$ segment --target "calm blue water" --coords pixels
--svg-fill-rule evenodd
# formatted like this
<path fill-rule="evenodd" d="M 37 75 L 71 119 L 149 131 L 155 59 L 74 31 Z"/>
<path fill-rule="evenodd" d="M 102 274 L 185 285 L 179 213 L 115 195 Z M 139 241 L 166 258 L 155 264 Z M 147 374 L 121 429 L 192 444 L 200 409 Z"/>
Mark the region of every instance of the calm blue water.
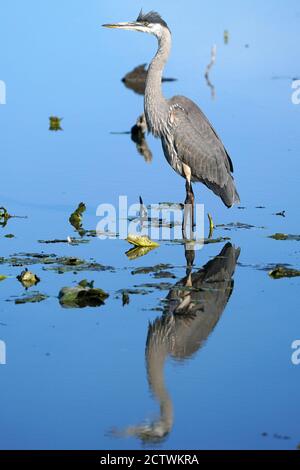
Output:
<path fill-rule="evenodd" d="M 292 78 L 300 78 L 299 48 L 300 5 L 294 0 L 286 2 L 230 1 L 209 5 L 193 0 L 184 7 L 180 2 L 144 0 L 143 9 L 157 9 L 167 21 L 173 33 L 173 51 L 164 75 L 179 79 L 163 86 L 166 96 L 183 93 L 196 101 L 214 124 L 232 156 L 243 209 L 227 210 L 215 196 L 199 184 L 195 189 L 197 201 L 205 203 L 205 211 L 212 213 L 216 224 L 242 222 L 256 226 L 250 230 L 216 228 L 215 236 L 230 237 L 231 244 L 241 249 L 233 277 L 233 289 L 230 281 L 234 266 L 226 270 L 217 257 L 226 243 L 208 245 L 196 253 L 193 282 L 203 291 L 203 323 L 190 329 L 180 318 L 174 333 L 182 348 L 180 355 L 165 333 L 166 347 L 159 345 L 144 356 L 149 324 L 162 317 L 161 307 L 169 291 L 144 287 L 147 295 L 131 294 L 129 305 L 123 306 L 118 290 L 155 282 L 185 283 L 186 263 L 183 244 L 164 243 L 146 256 L 130 261 L 125 254 L 129 246 L 126 241 L 90 239 L 89 243 L 72 246 L 66 244 L 42 245 L 37 240 L 75 236 L 67 218 L 81 200 L 87 204 L 84 227 L 95 230 L 97 222 L 96 209 L 101 202 L 117 203 L 119 195 L 127 195 L 129 203 L 137 202 L 141 193 L 146 204 L 162 201 L 184 201 L 184 182 L 167 165 L 158 140 L 146 138 L 154 158 L 150 165 L 139 155 L 129 135 L 111 133 L 129 131 L 144 107 L 141 96 L 126 88 L 120 80 L 132 68 L 150 60 L 156 49 L 155 39 L 146 35 L 102 29 L 102 23 L 135 19 L 142 4 L 135 1 L 45 2 L 2 2 L 0 38 L 2 46 L 0 80 L 6 81 L 7 105 L 0 105 L 1 203 L 10 213 L 28 218 L 12 218 L 0 232 L 0 258 L 17 253 L 54 253 L 59 256 L 73 256 L 115 267 L 115 271 L 66 273 L 60 275 L 39 264 L 30 267 L 42 281 L 26 292 L 16 278 L 23 268 L 0 263 L 0 274 L 10 276 L 0 283 L 0 340 L 6 343 L 6 365 L 0 365 L 1 428 L 1 449 L 136 449 L 140 447 L 178 449 L 293 449 L 300 443 L 298 394 L 300 367 L 291 363 L 291 343 L 300 337 L 299 278 L 272 280 L 264 268 L 271 264 L 282 263 L 300 269 L 300 246 L 298 241 L 276 241 L 266 237 L 276 232 L 299 234 L 299 129 L 300 107 L 291 103 Z M 60 288 L 73 285 L 86 277 L 111 295 L 103 307 L 63 310 L 57 298 Z M 217 275 L 225 269 L 228 284 L 219 286 L 214 278 L 211 297 L 205 295 L 209 286 L 196 275 L 211 260 Z M 176 278 L 156 279 L 152 273 L 131 275 L 133 269 L 165 263 Z M 213 43 L 217 45 L 217 59 L 210 75 L 217 96 L 213 100 L 203 76 Z M 15 305 L 14 299 L 37 290 L 49 296 L 43 303 Z M 63 132 L 48 132 L 49 115 L 62 117 Z M 223 44 L 223 30 L 229 30 L 229 44 Z M 183 336 L 187 331 L 199 334 L 198 339 Z M 285 209 L 286 218 L 272 214 Z M 3 237 L 11 232 L 16 238 Z"/>

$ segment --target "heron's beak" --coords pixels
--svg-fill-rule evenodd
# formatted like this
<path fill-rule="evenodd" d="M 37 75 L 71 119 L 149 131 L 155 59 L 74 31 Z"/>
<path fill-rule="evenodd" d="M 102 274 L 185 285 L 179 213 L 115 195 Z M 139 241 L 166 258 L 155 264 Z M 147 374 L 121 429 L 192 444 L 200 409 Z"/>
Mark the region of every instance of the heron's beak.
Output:
<path fill-rule="evenodd" d="M 138 22 L 119 22 L 121 23 L 104 24 L 101 26 L 108 28 L 114 28 L 130 30 L 137 30 L 140 26 L 141 28 L 142 24 Z"/>

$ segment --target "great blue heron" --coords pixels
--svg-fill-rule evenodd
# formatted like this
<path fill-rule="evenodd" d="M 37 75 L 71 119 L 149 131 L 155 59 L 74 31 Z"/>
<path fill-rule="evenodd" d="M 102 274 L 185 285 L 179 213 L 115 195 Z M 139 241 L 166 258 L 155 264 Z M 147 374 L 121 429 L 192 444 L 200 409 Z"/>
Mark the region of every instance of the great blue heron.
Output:
<path fill-rule="evenodd" d="M 166 23 L 157 12 L 152 11 L 146 14 L 141 11 L 136 21 L 102 25 L 109 28 L 116 28 L 144 32 L 156 36 L 158 43 L 158 50 L 149 67 L 147 76 L 144 102 L 145 114 L 148 127 L 154 136 L 161 138 L 163 150 L 167 160 L 174 170 L 186 180 L 186 197 L 185 204 L 192 208 L 192 226 L 194 226 L 194 195 L 191 182 L 201 182 L 219 196 L 227 207 L 231 207 L 234 203 L 239 202 L 239 198 L 232 175 L 233 165 L 229 155 L 216 132 L 204 114 L 194 102 L 183 96 L 176 96 L 168 100 L 163 97 L 161 86 L 163 68 L 169 56 L 171 45 L 171 33 Z"/>

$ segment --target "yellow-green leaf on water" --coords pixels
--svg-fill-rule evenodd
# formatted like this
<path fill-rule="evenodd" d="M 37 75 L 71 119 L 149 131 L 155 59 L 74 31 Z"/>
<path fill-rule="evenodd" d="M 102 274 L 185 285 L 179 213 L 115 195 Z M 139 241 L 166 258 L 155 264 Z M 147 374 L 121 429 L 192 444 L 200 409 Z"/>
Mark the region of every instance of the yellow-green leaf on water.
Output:
<path fill-rule="evenodd" d="M 146 236 L 147 235 L 140 236 L 132 234 L 129 234 L 126 240 L 130 243 L 138 247 L 158 247 L 159 245 L 158 243 L 153 241 Z"/>
<path fill-rule="evenodd" d="M 62 118 L 60 118 L 56 116 L 50 116 L 49 119 L 49 130 L 52 131 L 56 131 L 63 130 L 61 126 L 61 124 Z"/>
<path fill-rule="evenodd" d="M 0 281 L 2 281 L 6 279 L 8 277 L 4 275 L 0 275 Z"/>
<path fill-rule="evenodd" d="M 25 268 L 25 270 L 21 272 L 21 274 L 17 276 L 17 278 L 22 284 L 26 289 L 35 285 L 40 281 L 39 277 L 37 276 L 32 272 Z"/>
<path fill-rule="evenodd" d="M 133 260 L 145 255 L 151 251 L 155 248 L 155 246 L 149 247 L 142 247 L 136 246 L 132 248 L 125 253 L 127 257 L 131 260 Z"/>
<path fill-rule="evenodd" d="M 86 205 L 82 202 L 80 202 L 76 210 L 70 215 L 69 220 L 70 224 L 78 231 L 81 231 L 81 229 L 83 234 L 84 232 L 84 230 L 82 228 L 82 217 L 83 213 L 86 211 Z"/>

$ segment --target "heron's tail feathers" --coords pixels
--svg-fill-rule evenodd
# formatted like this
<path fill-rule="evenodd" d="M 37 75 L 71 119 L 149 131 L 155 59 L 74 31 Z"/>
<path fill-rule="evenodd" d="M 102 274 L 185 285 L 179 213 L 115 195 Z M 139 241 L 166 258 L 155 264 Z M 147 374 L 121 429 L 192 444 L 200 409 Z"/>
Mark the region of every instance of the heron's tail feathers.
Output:
<path fill-rule="evenodd" d="M 219 194 L 222 200 L 227 207 L 231 207 L 235 204 L 241 203 L 240 202 L 240 198 L 236 188 L 235 185 L 234 181 L 232 177 L 231 176 L 228 180 L 227 184 L 222 188 L 220 194 Z"/>

